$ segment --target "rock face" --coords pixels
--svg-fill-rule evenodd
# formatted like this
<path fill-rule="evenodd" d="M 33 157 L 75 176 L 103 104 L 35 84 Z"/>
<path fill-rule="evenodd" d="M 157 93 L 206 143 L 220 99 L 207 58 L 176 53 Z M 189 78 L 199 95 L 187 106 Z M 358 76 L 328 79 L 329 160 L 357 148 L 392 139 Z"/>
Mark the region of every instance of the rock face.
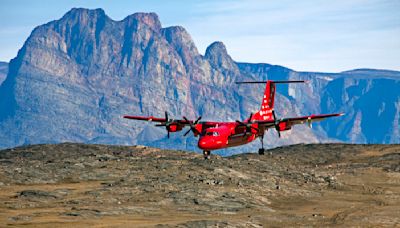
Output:
<path fill-rule="evenodd" d="M 4 62 L 0 62 L 0 86 L 5 79 L 7 75 L 8 71 L 8 63 Z"/>
<path fill-rule="evenodd" d="M 344 77 L 336 80 L 326 86 L 322 94 L 321 106 L 322 111 L 337 110 L 342 107 L 349 111 L 346 116 L 342 121 L 334 120 L 328 123 L 322 123 L 322 125 L 330 136 L 351 142 L 374 143 L 400 143 L 399 119 L 400 105 L 400 80 L 384 79 L 379 79 L 371 80 L 364 78 L 346 78 Z"/>
<path fill-rule="evenodd" d="M 346 123 L 335 120 L 317 126 L 313 130 L 303 127 L 297 127 L 291 132 L 284 134 L 282 140 L 266 140 L 267 145 L 273 146 L 291 143 L 316 142 L 336 139 L 354 142 L 398 142 L 399 95 L 394 92 L 384 101 L 377 97 L 377 103 L 373 107 L 381 107 L 376 112 L 389 128 L 384 128 L 384 137 L 375 137 L 365 131 L 370 125 L 369 111 L 360 103 L 359 110 L 345 110 L 353 108 L 352 104 L 370 90 L 375 94 L 381 92 L 380 78 L 371 76 L 369 70 L 339 74 L 301 73 L 283 67 L 264 64 L 235 63 L 230 57 L 224 44 L 218 41 L 209 46 L 204 56 L 200 54 L 190 36 L 184 28 L 177 26 L 163 28 L 156 13 L 136 13 L 120 21 L 111 20 L 102 10 L 72 9 L 60 19 L 37 27 L 27 40 L 15 59 L 11 60 L 7 78 L 0 87 L 0 148 L 11 147 L 18 145 L 42 143 L 75 142 L 117 144 L 143 144 L 169 148 L 196 149 L 196 140 L 192 137 L 182 138 L 178 132 L 171 140 L 167 140 L 164 132 L 159 129 L 146 127 L 147 123 L 127 121 L 120 117 L 124 114 L 149 115 L 162 115 L 165 110 L 178 119 L 184 115 L 192 119 L 200 115 L 205 119 L 218 121 L 243 119 L 259 108 L 264 86 L 237 86 L 234 82 L 239 80 L 291 79 L 306 78 L 313 82 L 308 85 L 296 85 L 278 88 L 276 109 L 280 116 L 307 114 L 321 111 L 328 112 L 344 111 L 350 113 Z M 357 94 L 351 92 L 337 96 L 349 85 L 345 83 L 339 89 L 336 80 L 349 80 L 346 75 L 351 75 L 354 81 L 365 80 L 367 84 L 355 82 L 362 86 Z M 399 83 L 399 72 L 377 71 L 373 75 L 383 75 L 395 85 Z M 243 151 L 258 147 L 258 143 L 254 143 Z M 267 132 L 267 138 L 276 137 L 274 132 Z M 335 126 L 339 123 L 343 126 L 337 132 Z"/>
<path fill-rule="evenodd" d="M 294 102 L 299 111 L 304 114 L 315 113 L 327 113 L 344 112 L 347 114 L 342 118 L 337 118 L 322 122 L 320 126 L 317 126 L 316 133 L 320 133 L 339 140 L 354 143 L 400 143 L 400 133 L 399 129 L 400 123 L 400 72 L 394 71 L 383 70 L 361 69 L 337 73 L 296 72 L 279 66 L 273 66 L 266 64 L 257 64 L 239 63 L 240 70 L 262 80 L 268 79 L 283 80 L 309 80 L 310 82 L 307 86 L 294 84 L 287 87 L 278 87 L 277 91 Z"/>

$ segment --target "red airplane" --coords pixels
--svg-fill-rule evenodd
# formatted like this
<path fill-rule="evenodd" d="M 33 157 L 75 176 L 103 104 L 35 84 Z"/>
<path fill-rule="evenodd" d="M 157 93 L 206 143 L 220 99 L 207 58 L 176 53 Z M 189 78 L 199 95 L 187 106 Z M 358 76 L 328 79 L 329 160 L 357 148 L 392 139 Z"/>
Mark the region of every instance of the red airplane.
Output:
<path fill-rule="evenodd" d="M 270 80 L 266 81 L 235 82 L 237 84 L 245 84 L 266 83 L 266 86 L 260 110 L 258 112 L 250 114 L 249 118 L 243 121 L 236 120 L 235 122 L 200 122 L 201 116 L 195 120 L 188 120 L 184 115 L 182 119 L 170 119 L 165 111 L 165 118 L 159 118 L 151 116 L 147 117 L 143 116 L 125 116 L 123 118 L 158 122 L 155 126 L 160 127 L 165 127 L 168 133 L 168 139 L 170 132 L 175 132 L 180 131 L 185 127 L 191 127 L 183 136 L 187 136 L 191 130 L 195 137 L 200 136 L 198 143 L 198 147 L 203 150 L 204 158 L 209 159 L 212 150 L 215 150 L 243 145 L 251 142 L 258 138 L 261 140 L 261 147 L 258 152 L 260 155 L 264 154 L 263 140 L 265 131 L 271 128 L 275 128 L 280 138 L 280 132 L 290 130 L 293 125 L 307 123 L 311 128 L 311 122 L 320 121 L 326 118 L 344 115 L 343 113 L 331 114 L 314 115 L 290 118 L 285 118 L 277 119 L 274 110 L 275 84 L 288 83 L 303 83 L 307 81 L 273 81 Z"/>

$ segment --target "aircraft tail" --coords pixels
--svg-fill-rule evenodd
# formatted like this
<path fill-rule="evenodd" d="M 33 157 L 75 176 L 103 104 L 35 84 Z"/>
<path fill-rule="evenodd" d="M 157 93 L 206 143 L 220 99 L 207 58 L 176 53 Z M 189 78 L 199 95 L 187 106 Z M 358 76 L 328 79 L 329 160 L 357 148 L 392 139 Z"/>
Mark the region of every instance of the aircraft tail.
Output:
<path fill-rule="evenodd" d="M 266 87 L 264 93 L 260 109 L 258 112 L 253 115 L 252 120 L 274 120 L 274 119 L 272 112 L 273 108 L 274 110 L 274 106 L 275 90 L 276 90 L 275 86 L 276 84 L 293 83 L 302 83 L 307 82 L 302 80 L 292 81 L 275 81 L 269 80 L 267 81 L 256 81 L 240 82 L 236 82 L 236 84 L 253 84 L 266 83 Z"/>

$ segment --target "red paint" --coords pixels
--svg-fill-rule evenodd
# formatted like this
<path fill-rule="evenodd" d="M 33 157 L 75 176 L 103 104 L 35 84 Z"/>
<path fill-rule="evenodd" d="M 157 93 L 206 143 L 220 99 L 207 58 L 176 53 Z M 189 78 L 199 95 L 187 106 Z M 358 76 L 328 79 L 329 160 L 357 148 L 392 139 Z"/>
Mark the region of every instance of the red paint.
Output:
<path fill-rule="evenodd" d="M 199 136 L 198 147 L 204 151 L 208 151 L 243 145 L 251 142 L 259 137 L 263 137 L 264 131 L 271 128 L 280 131 L 290 130 L 293 125 L 315 121 L 319 121 L 326 118 L 344 115 L 342 114 L 332 114 L 314 115 L 290 118 L 277 119 L 275 120 L 273 115 L 276 84 L 285 83 L 293 83 L 306 82 L 304 81 L 272 81 L 271 80 L 264 82 L 242 82 L 245 83 L 266 83 L 266 87 L 262 99 L 260 110 L 249 118 L 240 123 L 236 122 L 199 122 L 194 125 L 195 121 L 182 119 L 178 120 L 172 120 L 164 118 L 157 118 L 152 116 L 148 117 L 138 116 L 124 116 L 124 118 L 131 119 L 151 121 L 158 122 L 162 124 L 168 123 L 169 127 L 166 129 L 170 132 L 176 132 L 181 130 L 185 127 L 193 126 L 195 129 L 193 133 L 195 137 Z"/>

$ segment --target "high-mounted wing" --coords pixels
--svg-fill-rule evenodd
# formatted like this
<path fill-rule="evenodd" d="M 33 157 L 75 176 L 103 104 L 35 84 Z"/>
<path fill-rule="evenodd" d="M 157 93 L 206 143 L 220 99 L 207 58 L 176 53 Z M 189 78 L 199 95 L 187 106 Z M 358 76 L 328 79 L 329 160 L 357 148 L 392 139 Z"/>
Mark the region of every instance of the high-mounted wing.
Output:
<path fill-rule="evenodd" d="M 168 133 L 168 137 L 169 139 L 169 134 L 170 132 L 174 132 L 181 131 L 184 127 L 189 126 L 190 128 L 184 135 L 184 136 L 188 135 L 191 130 L 195 136 L 199 135 L 203 129 L 210 127 L 213 123 L 211 122 L 198 122 L 201 120 L 201 116 L 199 117 L 195 120 L 189 120 L 184 116 L 183 115 L 183 119 L 169 119 L 168 114 L 169 113 L 165 112 L 165 118 L 160 118 L 152 116 L 131 116 L 127 115 L 123 116 L 124 118 L 129 119 L 159 122 L 154 126 L 161 127 L 165 127 Z M 213 126 L 218 124 L 219 123 L 215 123 Z"/>
<path fill-rule="evenodd" d="M 323 120 L 327 118 L 341 116 L 345 114 L 343 113 L 327 114 L 313 115 L 298 117 L 277 119 L 275 115 L 275 111 L 272 112 L 274 120 L 266 120 L 254 121 L 254 123 L 257 123 L 260 129 L 264 129 L 275 128 L 277 131 L 280 138 L 280 131 L 290 130 L 293 125 L 306 123 L 311 127 L 312 122 L 322 121 Z"/>
<path fill-rule="evenodd" d="M 333 114 L 327 114 L 313 115 L 300 117 L 288 118 L 284 118 L 280 121 L 284 122 L 288 122 L 292 124 L 293 125 L 298 124 L 302 124 L 306 122 L 310 124 L 313 122 L 321 121 L 327 118 L 333 117 L 342 116 L 345 114 L 343 113 L 337 113 Z"/>
<path fill-rule="evenodd" d="M 137 120 L 149 121 L 160 122 L 166 122 L 166 119 L 164 118 L 159 118 L 151 116 L 147 117 L 143 116 L 132 116 L 127 115 L 123 116 L 123 118 Z"/>
<path fill-rule="evenodd" d="M 194 122 L 189 120 L 185 117 L 182 118 L 185 118 L 181 120 L 169 119 L 168 114 L 168 112 L 165 112 L 165 118 L 160 118 L 152 116 L 131 116 L 127 115 L 123 116 L 123 118 L 130 119 L 147 121 L 151 121 L 163 123 L 159 125 L 166 126 L 163 124 L 170 123 L 185 125 L 191 125 L 189 124 Z M 201 119 L 201 117 L 198 118 Z"/>
<path fill-rule="evenodd" d="M 190 131 L 192 130 L 195 134 L 197 133 L 195 128 L 194 127 L 201 118 L 200 116 L 196 121 L 193 121 L 189 120 L 185 117 L 182 117 L 185 119 L 179 119 L 177 120 L 173 119 L 169 119 L 168 114 L 169 113 L 165 112 L 165 118 L 161 118 L 150 116 L 130 116 L 126 115 L 122 117 L 129 119 L 158 122 L 160 123 L 155 125 L 155 126 L 160 127 L 165 127 L 167 131 L 167 135 L 169 139 L 170 135 L 170 132 L 176 132 L 182 130 L 182 128 L 186 126 L 190 126 L 192 128 L 188 130 Z"/>

